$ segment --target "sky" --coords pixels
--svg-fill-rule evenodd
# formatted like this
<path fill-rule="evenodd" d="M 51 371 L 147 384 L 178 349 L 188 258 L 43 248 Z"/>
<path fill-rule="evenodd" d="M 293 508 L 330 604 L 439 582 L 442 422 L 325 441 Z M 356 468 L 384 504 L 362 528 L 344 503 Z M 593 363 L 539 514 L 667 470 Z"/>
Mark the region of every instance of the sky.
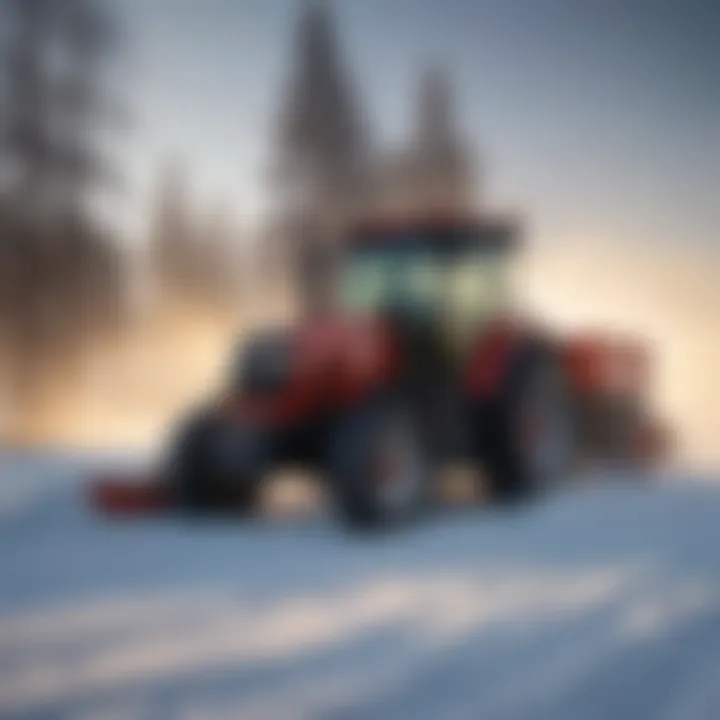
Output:
<path fill-rule="evenodd" d="M 345 60 L 366 113 L 372 135 L 379 147 L 398 145 L 410 130 L 417 77 L 430 63 L 442 66 L 454 81 L 459 125 L 485 168 L 484 193 L 490 203 L 527 214 L 529 231 L 537 241 L 648 242 L 712 249 L 718 246 L 720 171 L 720 3 L 711 0 L 327 0 L 334 11 Z M 181 159 L 191 177 L 199 210 L 225 205 L 246 221 L 261 217 L 265 206 L 277 111 L 288 80 L 294 24 L 303 2 L 292 0 L 119 0 L 114 7 L 125 27 L 121 89 L 133 120 L 123 143 L 128 187 L 122 213 L 137 230 L 142 228 L 160 167 L 170 160 Z"/>

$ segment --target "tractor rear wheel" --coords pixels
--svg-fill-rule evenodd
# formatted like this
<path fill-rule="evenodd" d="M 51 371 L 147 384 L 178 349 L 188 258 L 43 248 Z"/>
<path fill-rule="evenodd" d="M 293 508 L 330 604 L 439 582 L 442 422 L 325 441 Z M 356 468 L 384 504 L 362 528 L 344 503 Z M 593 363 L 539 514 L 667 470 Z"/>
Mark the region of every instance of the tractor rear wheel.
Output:
<path fill-rule="evenodd" d="M 487 426 L 488 438 L 485 460 L 491 498 L 501 501 L 519 500 L 547 490 L 567 476 L 575 459 L 575 432 L 572 404 L 563 366 L 550 348 L 533 346 L 522 352 L 511 372 L 505 387 L 489 414 Z"/>

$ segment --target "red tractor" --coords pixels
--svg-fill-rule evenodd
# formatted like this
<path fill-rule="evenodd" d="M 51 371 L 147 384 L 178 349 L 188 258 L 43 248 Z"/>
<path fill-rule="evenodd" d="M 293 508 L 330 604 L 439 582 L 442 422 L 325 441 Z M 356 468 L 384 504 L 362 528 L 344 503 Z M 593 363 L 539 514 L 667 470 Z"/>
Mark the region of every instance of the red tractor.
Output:
<path fill-rule="evenodd" d="M 223 394 L 186 420 L 171 448 L 160 482 L 141 488 L 104 481 L 93 488 L 95 502 L 108 511 L 133 512 L 171 506 L 193 513 L 228 508 L 249 512 L 257 504 L 260 485 L 270 470 L 286 464 L 308 466 L 326 480 L 341 517 L 353 526 L 388 526 L 417 517 L 432 505 L 440 467 L 460 461 L 480 469 L 491 498 L 507 502 L 539 493 L 569 474 L 580 460 L 615 458 L 643 462 L 656 458 L 665 443 L 644 409 L 645 356 L 640 349 L 598 336 L 565 340 L 517 316 L 508 280 L 509 259 L 517 238 L 514 224 L 485 218 L 417 218 L 359 223 L 351 232 L 338 282 L 338 312 L 308 319 L 297 327 L 263 333 L 243 344 Z"/>

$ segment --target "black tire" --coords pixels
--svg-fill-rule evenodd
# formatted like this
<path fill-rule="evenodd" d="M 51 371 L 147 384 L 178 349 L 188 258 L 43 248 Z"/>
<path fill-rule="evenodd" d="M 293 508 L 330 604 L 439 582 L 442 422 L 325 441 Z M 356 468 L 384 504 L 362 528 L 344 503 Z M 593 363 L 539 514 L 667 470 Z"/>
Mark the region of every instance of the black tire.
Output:
<path fill-rule="evenodd" d="M 187 514 L 206 514 L 226 511 L 246 515 L 252 514 L 258 508 L 262 473 L 267 461 L 267 444 L 262 434 L 243 428 L 231 428 L 224 424 L 210 413 L 202 412 L 191 418 L 180 431 L 171 452 L 169 473 L 177 507 Z M 245 455 L 250 457 L 250 462 L 233 464 L 222 457 L 222 439 L 226 454 L 243 444 Z"/>
<path fill-rule="evenodd" d="M 485 466 L 491 500 L 503 502 L 513 502 L 534 496 L 545 491 L 566 477 L 572 468 L 576 457 L 575 432 L 572 403 L 563 367 L 555 352 L 545 345 L 531 345 L 520 352 L 503 389 L 486 416 Z M 534 413 L 534 436 L 540 435 L 540 439 L 528 440 L 529 413 Z"/>
<path fill-rule="evenodd" d="M 414 416 L 404 403 L 381 398 L 347 414 L 340 422 L 332 437 L 328 463 L 329 480 L 342 521 L 351 528 L 362 530 L 381 529 L 397 526 L 416 519 L 428 507 L 430 495 L 431 465 Z M 390 474 L 387 473 L 388 459 L 398 467 L 391 465 Z"/>

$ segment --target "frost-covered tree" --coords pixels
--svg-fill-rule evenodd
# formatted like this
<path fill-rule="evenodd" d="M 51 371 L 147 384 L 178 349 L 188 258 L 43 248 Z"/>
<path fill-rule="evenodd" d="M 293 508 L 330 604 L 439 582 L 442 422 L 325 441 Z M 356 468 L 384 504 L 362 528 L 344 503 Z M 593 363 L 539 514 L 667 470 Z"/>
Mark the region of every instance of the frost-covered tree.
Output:
<path fill-rule="evenodd" d="M 447 77 L 436 68 L 430 68 L 421 79 L 415 133 L 411 150 L 416 192 L 421 202 L 432 204 L 465 205 L 471 201 L 470 195 L 474 179 L 470 152 L 460 136 L 454 115 L 451 87 Z"/>
<path fill-rule="evenodd" d="M 99 130 L 108 117 L 104 81 L 105 62 L 114 54 L 115 27 L 100 0 L 4 0 L 0 5 L 0 83 L 3 99 L 0 175 L 7 213 L 0 241 L 0 320 L 10 361 L 11 382 L 18 405 L 29 405 L 32 396 L 42 396 L 42 378 L 51 377 L 50 382 L 67 382 L 71 365 L 78 374 L 79 353 L 115 324 L 119 311 L 121 283 L 117 250 L 95 215 L 97 193 L 111 174 L 99 145 Z"/>
<path fill-rule="evenodd" d="M 173 161 L 166 164 L 161 171 L 157 185 L 154 214 L 152 221 L 150 244 L 150 254 L 151 274 L 156 296 L 162 304 L 172 303 L 186 292 L 191 284 L 191 274 L 194 268 L 194 234 L 189 213 L 189 193 L 185 171 L 181 163 Z"/>
<path fill-rule="evenodd" d="M 280 239 L 285 248 L 284 255 L 294 270 L 306 302 L 312 305 L 322 304 L 327 299 L 332 281 L 334 258 L 338 251 L 339 229 L 350 214 L 362 207 L 369 191 L 367 140 L 358 103 L 340 53 L 335 27 L 327 5 L 321 2 L 313 2 L 306 5 L 298 21 L 292 57 L 292 68 L 289 90 L 280 111 L 278 155 L 275 166 L 277 207 L 283 226 Z"/>
<path fill-rule="evenodd" d="M 281 111 L 278 168 L 281 194 L 288 200 L 322 206 L 334 203 L 345 204 L 363 191 L 367 173 L 365 137 L 357 101 L 341 57 L 334 24 L 325 3 L 315 2 L 307 5 L 298 22 L 293 55 L 293 69 L 289 92 Z"/>
<path fill-rule="evenodd" d="M 425 209 L 447 209 L 472 207 L 475 202 L 475 171 L 472 153 L 460 134 L 454 114 L 451 86 L 446 76 L 438 68 L 430 68 L 420 79 L 417 97 L 414 123 L 408 145 L 388 161 L 384 179 L 383 198 L 385 205 Z"/>

